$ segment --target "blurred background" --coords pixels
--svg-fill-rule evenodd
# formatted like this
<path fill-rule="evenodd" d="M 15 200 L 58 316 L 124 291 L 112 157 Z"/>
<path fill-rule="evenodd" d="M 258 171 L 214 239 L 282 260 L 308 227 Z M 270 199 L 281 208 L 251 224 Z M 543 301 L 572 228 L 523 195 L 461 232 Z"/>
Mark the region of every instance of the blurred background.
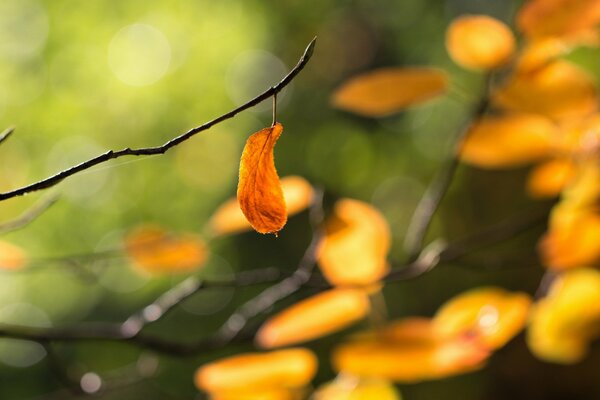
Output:
<path fill-rule="evenodd" d="M 478 98 L 483 76 L 454 67 L 444 49 L 444 32 L 449 21 L 464 13 L 485 13 L 510 23 L 521 1 L 470 0 L 238 1 L 176 0 L 153 2 L 138 0 L 0 0 L 0 128 L 16 125 L 15 135 L 0 146 L 0 192 L 33 182 L 110 149 L 157 145 L 238 106 L 280 80 L 293 67 L 311 38 L 319 36 L 315 53 L 309 65 L 278 98 L 278 119 L 285 129 L 275 151 L 279 176 L 300 175 L 326 190 L 326 204 L 338 197 L 351 197 L 372 203 L 384 213 L 394 234 L 393 259 L 403 260 L 402 242 L 409 221 L 420 196 L 451 149 L 452 140 Z M 132 269 L 125 257 L 92 257 L 86 264 L 65 262 L 64 256 L 119 250 L 124 233 L 143 223 L 154 222 L 171 230 L 205 233 L 207 220 L 223 201 L 235 195 L 239 157 L 247 136 L 271 123 L 270 100 L 196 137 L 163 156 L 114 160 L 73 177 L 51 190 L 1 202 L 0 219 L 8 221 L 53 192 L 61 199 L 27 228 L 3 236 L 27 251 L 32 266 L 21 271 L 0 273 L 0 322 L 40 327 L 69 325 L 87 321 L 120 322 L 186 276 L 151 278 Z M 253 348 L 250 344 L 191 358 L 164 357 L 124 344 L 84 342 L 55 345 L 69 375 L 81 380 L 82 389 L 105 399 L 202 399 L 192 381 L 194 371 L 202 362 Z M 600 399 L 597 368 L 600 358 L 598 348 L 583 363 L 573 367 L 552 366 L 533 359 L 520 336 L 493 357 L 488 367 L 478 372 L 444 380 L 400 386 L 405 399 L 501 399 L 505 398 Z M 447 298 L 466 289 L 489 283 L 534 294 L 543 272 L 536 259 L 535 242 L 544 229 L 542 225 L 503 244 L 487 248 L 452 265 L 443 265 L 418 279 L 385 287 L 390 318 L 432 314 Z M 449 72 L 452 84 L 449 94 L 403 114 L 377 120 L 358 117 L 330 108 L 329 95 L 344 79 L 379 66 L 433 65 Z M 514 215 L 550 206 L 530 200 L 522 193 L 526 169 L 490 173 L 462 165 L 428 237 L 454 239 Z M 292 217 L 279 238 L 251 232 L 210 241 L 211 259 L 198 275 L 227 279 L 233 272 L 271 266 L 292 272 L 311 238 L 307 212 Z M 23 341 L 0 339 L 0 399 L 76 398 L 64 390 L 54 364 L 41 345 Z M 186 342 L 210 335 L 237 306 L 262 288 L 256 287 L 235 290 L 208 290 L 196 295 L 149 330 Z M 315 384 L 331 379 L 328 351 L 343 335 L 339 334 L 309 345 L 320 355 L 321 367 Z M 113 390 L 102 391 L 103 381 L 126 376 L 131 371 L 146 378 Z M 586 52 L 572 56 L 598 77 L 598 53 Z M 303 292 L 281 304 L 280 309 L 309 294 Z"/>

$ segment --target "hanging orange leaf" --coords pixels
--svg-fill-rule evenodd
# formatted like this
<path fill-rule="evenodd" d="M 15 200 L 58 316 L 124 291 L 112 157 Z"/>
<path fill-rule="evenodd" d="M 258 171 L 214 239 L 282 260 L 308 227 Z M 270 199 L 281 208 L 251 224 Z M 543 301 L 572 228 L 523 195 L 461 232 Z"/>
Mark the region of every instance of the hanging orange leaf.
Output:
<path fill-rule="evenodd" d="M 527 184 L 527 191 L 532 197 L 539 198 L 544 198 L 555 197 L 559 195 L 569 181 L 573 179 L 575 172 L 575 166 L 571 160 L 562 158 L 548 161 L 535 167 L 529 174 Z"/>
<path fill-rule="evenodd" d="M 585 72 L 570 62 L 563 60 L 556 60 L 531 73 L 514 75 L 500 88 L 493 95 L 492 101 L 499 107 L 515 111 L 537 113 L 556 119 L 563 119 L 586 116 L 594 111 L 597 107 L 598 97 L 594 80 Z"/>
<path fill-rule="evenodd" d="M 227 201 L 216 210 L 210 221 L 210 225 L 213 233 L 219 235 L 241 232 L 252 229 L 252 227 L 242 212 L 237 199 L 234 198 Z M 313 189 L 309 182 L 299 176 L 288 176 L 281 179 L 281 186 L 289 217 L 304 210 L 310 205 L 313 195 Z"/>
<path fill-rule="evenodd" d="M 334 92 L 331 101 L 335 107 L 367 117 L 383 117 L 401 111 L 407 107 L 421 103 L 441 94 L 446 90 L 448 78 L 443 71 L 431 68 L 419 67 L 389 67 L 368 72 L 354 77 L 344 83 Z"/>
<path fill-rule="evenodd" d="M 297 348 L 276 351 L 267 353 L 249 353 L 233 356 L 204 365 L 198 369 L 195 375 L 195 383 L 198 388 L 206 391 L 215 393 L 240 390 L 256 391 L 287 388 L 299 388 L 308 384 L 315 374 L 317 367 L 317 360 L 314 354 L 307 349 Z"/>
<path fill-rule="evenodd" d="M 25 252 L 19 247 L 11 243 L 4 241 L 0 241 L 0 269 L 5 270 L 17 270 L 23 268 L 27 263 L 27 257 Z"/>
<path fill-rule="evenodd" d="M 125 239 L 125 251 L 135 265 L 144 271 L 152 274 L 161 273 L 186 272 L 194 270 L 202 266 L 206 260 L 208 253 L 204 242 L 198 237 L 191 234 L 173 235 L 154 225 L 147 225 L 138 228 L 129 233 Z"/>
<path fill-rule="evenodd" d="M 280 182 L 275 168 L 273 152 L 275 145 L 283 130 L 281 123 L 276 123 L 274 126 L 260 130 L 249 137 L 244 148 L 241 158 L 237 196 L 241 210 L 255 230 L 260 233 L 276 233 L 282 229 L 287 220 L 286 206 Z"/>
<path fill-rule="evenodd" d="M 460 157 L 462 161 L 481 167 L 492 168 L 518 166 L 538 160 L 551 154 L 553 144 L 558 134 L 557 129 L 551 121 L 541 116 L 530 114 L 511 114 L 502 116 L 484 117 L 474 124 L 463 142 L 460 151 Z"/>
<path fill-rule="evenodd" d="M 477 70 L 481 69 L 486 70 L 501 67 L 509 61 L 515 51 L 515 39 L 510 29 L 503 22 L 484 15 L 467 15 L 455 19 L 448 28 L 446 35 L 446 47 L 452 59 L 458 64 L 466 68 Z"/>
<path fill-rule="evenodd" d="M 391 243 L 391 234 L 388 224 L 380 212 L 370 205 L 360 201 L 349 199 L 342 199 L 337 202 L 334 208 L 334 214 L 326 223 L 326 233 L 317 251 L 318 263 L 327 280 L 334 285 L 368 285 L 376 282 L 388 272 L 389 266 L 386 259 Z"/>
<path fill-rule="evenodd" d="M 270 348 L 299 343 L 317 338 L 339 330 L 366 316 L 370 308 L 368 295 L 365 291 L 358 289 L 332 289 L 297 303 L 265 322 L 257 334 L 256 341 L 263 347 Z"/>
<path fill-rule="evenodd" d="M 526 323 L 531 300 L 526 293 L 511 293 L 499 288 L 491 287 L 482 287 L 464 292 L 447 301 L 436 313 L 433 319 L 433 327 L 436 334 L 443 339 L 458 339 L 462 336 L 476 340 L 489 349 L 496 349 L 501 347 L 522 330 Z"/>
<path fill-rule="evenodd" d="M 346 374 L 340 374 L 336 379 L 320 387 L 313 395 L 311 399 L 316 400 L 401 400 L 401 395 L 389 381 L 375 378 L 359 378 Z"/>
<path fill-rule="evenodd" d="M 546 297 L 535 304 L 531 312 L 530 323 L 527 334 L 527 342 L 531 351 L 539 358 L 546 361 L 564 364 L 572 364 L 582 360 L 588 352 L 591 342 L 599 337 L 598 324 L 600 320 L 600 271 L 588 268 L 579 268 L 561 274 L 553 281 Z"/>
<path fill-rule="evenodd" d="M 226 390 L 210 394 L 210 400 L 301 400 L 305 399 L 305 390 L 299 389 L 278 388 L 274 389 L 250 390 L 245 389 L 231 390 Z"/>
<path fill-rule="evenodd" d="M 523 5 L 516 17 L 516 21 L 519 29 L 529 38 L 547 36 L 561 36 L 582 30 L 589 29 L 600 23 L 600 2 L 597 0 L 530 0 Z"/>

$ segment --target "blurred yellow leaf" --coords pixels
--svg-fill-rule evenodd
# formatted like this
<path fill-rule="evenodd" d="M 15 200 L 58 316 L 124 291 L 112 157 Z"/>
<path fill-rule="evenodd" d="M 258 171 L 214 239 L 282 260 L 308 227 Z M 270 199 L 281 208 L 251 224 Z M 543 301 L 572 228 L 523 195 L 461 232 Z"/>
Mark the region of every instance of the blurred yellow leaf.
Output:
<path fill-rule="evenodd" d="M 291 388 L 299 388 L 308 384 L 315 374 L 317 367 L 317 360 L 314 354 L 306 349 L 297 348 L 281 350 L 267 353 L 247 353 L 233 356 L 204 365 L 198 369 L 195 375 L 195 384 L 199 389 L 214 393 L 241 390 L 255 392 Z"/>
<path fill-rule="evenodd" d="M 562 158 L 558 158 L 543 163 L 535 167 L 529 174 L 527 182 L 527 190 L 530 195 L 535 198 L 549 198 L 558 196 L 569 181 L 573 179 L 575 172 L 575 166 L 571 160 Z"/>
<path fill-rule="evenodd" d="M 27 256 L 25 252 L 19 247 L 11 243 L 1 240 L 0 241 L 0 269 L 5 270 L 17 270 L 22 268 L 26 266 L 27 262 Z"/>
<path fill-rule="evenodd" d="M 331 101 L 335 107 L 367 117 L 383 117 L 400 111 L 410 106 L 424 102 L 443 93 L 447 87 L 447 76 L 443 71 L 431 68 L 421 67 L 389 67 L 368 72 L 354 77 L 345 82 L 334 92 Z"/>
<path fill-rule="evenodd" d="M 407 318 L 389 325 L 378 331 L 355 336 L 349 341 L 337 347 L 333 352 L 332 361 L 334 368 L 339 371 L 361 377 L 368 377 L 388 379 L 400 382 L 413 382 L 431 379 L 437 379 L 467 372 L 480 368 L 489 355 L 489 351 L 481 346 L 478 342 L 465 337 L 455 340 L 441 340 L 434 332 L 431 320 L 423 318 Z"/>
<path fill-rule="evenodd" d="M 435 333 L 444 339 L 458 339 L 462 336 L 472 338 L 490 349 L 496 349 L 502 347 L 511 339 L 522 330 L 526 323 L 531 300 L 526 293 L 511 293 L 497 287 L 482 287 L 464 292 L 447 301 L 436 313 L 433 319 L 433 326 Z"/>
<path fill-rule="evenodd" d="M 580 268 L 571 271 L 565 272 L 558 276 L 549 289 L 547 296 L 536 303 L 532 310 L 527 337 L 528 344 L 533 353 L 542 360 L 566 364 L 576 363 L 584 358 L 588 351 L 590 342 L 599 337 L 598 324 L 600 320 L 600 271 L 586 268 Z"/>
<path fill-rule="evenodd" d="M 585 72 L 570 62 L 563 60 L 556 60 L 528 74 L 515 74 L 501 87 L 493 95 L 492 100 L 497 106 L 509 110 L 523 112 L 538 113 L 557 120 L 585 116 L 593 112 L 597 107 L 598 98 L 594 80 Z"/>
<path fill-rule="evenodd" d="M 467 15 L 455 19 L 450 25 L 446 33 L 446 47 L 451 58 L 458 64 L 466 68 L 478 70 L 494 69 L 505 65 L 511 58 L 515 50 L 515 39 L 509 27 L 502 22 L 491 17 L 483 15 Z"/>
<path fill-rule="evenodd" d="M 548 119 L 538 115 L 528 114 L 507 114 L 509 115 L 485 117 L 474 123 L 460 148 L 460 157 L 463 162 L 486 168 L 492 168 L 518 166 L 538 160 L 551 154 L 554 142 L 558 133 L 555 125 Z"/>
<path fill-rule="evenodd" d="M 596 0 L 529 0 L 522 7 L 516 16 L 517 27 L 529 38 L 545 36 L 560 36 L 569 34 L 580 30 L 584 30 L 596 26 L 600 21 L 600 3 Z"/>
<path fill-rule="evenodd" d="M 211 230 L 216 235 L 220 235 L 241 232 L 252 229 L 252 227 L 242 212 L 238 202 L 235 198 L 227 201 L 216 210 L 210 221 Z M 280 180 L 287 211 L 289 217 L 304 210 L 310 205 L 313 195 L 313 188 L 305 179 L 299 176 L 287 176 Z"/>
<path fill-rule="evenodd" d="M 369 204 L 360 201 L 349 199 L 341 199 L 335 204 L 333 216 L 326 221 L 326 233 L 317 250 L 318 263 L 326 279 L 333 285 L 368 285 L 377 281 L 385 275 L 389 269 L 386 259 L 391 243 L 391 235 L 389 227 L 381 213 Z"/>
<path fill-rule="evenodd" d="M 241 157 L 237 195 L 238 200 L 241 210 L 255 230 L 260 233 L 276 233 L 282 229 L 287 220 L 286 206 L 280 182 L 275 168 L 273 152 L 275 145 L 283 130 L 281 123 L 276 123 L 273 127 L 265 128 L 255 133 L 248 138 Z"/>
<path fill-rule="evenodd" d="M 268 348 L 283 346 L 311 340 L 339 330 L 365 317 L 370 307 L 368 295 L 364 290 L 356 289 L 334 289 L 318 294 L 295 304 L 265 322 L 257 334 L 256 339 L 260 346 Z"/>
<path fill-rule="evenodd" d="M 304 390 L 283 388 L 279 388 L 275 389 L 249 390 L 248 389 L 228 390 L 212 393 L 210 394 L 210 400 L 301 400 L 305 399 Z"/>
<path fill-rule="evenodd" d="M 362 379 L 345 374 L 341 374 L 334 380 L 321 386 L 312 396 L 311 400 L 401 400 L 402 396 L 389 381 L 373 378 Z"/>
<path fill-rule="evenodd" d="M 136 228 L 125 236 L 125 251 L 134 264 L 142 270 L 151 274 L 188 272 L 201 267 L 207 259 L 208 251 L 204 242 L 197 236 L 190 234 L 177 235 L 171 234 L 156 225 L 147 225 Z"/>

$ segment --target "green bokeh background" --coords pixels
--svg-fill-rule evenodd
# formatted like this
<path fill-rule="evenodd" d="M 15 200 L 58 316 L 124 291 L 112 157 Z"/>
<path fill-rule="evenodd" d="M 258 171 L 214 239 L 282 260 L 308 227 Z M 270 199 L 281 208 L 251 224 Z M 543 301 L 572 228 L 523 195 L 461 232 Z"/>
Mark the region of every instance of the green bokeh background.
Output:
<path fill-rule="evenodd" d="M 452 65 L 444 49 L 444 28 L 457 14 L 484 13 L 511 22 L 519 1 L 474 0 L 236 1 L 173 0 L 151 1 L 0 0 L 0 127 L 16 125 L 16 134 L 0 147 L 0 192 L 40 179 L 109 149 L 158 145 L 239 105 L 279 81 L 293 65 L 314 35 L 319 40 L 311 63 L 279 97 L 278 118 L 286 129 L 275 150 L 279 176 L 300 175 L 326 190 L 327 203 L 339 196 L 369 201 L 383 212 L 394 231 L 392 257 L 402 261 L 404 233 L 419 198 L 450 150 L 452 141 L 476 100 L 484 77 Z M 119 159 L 86 171 L 48 191 L 6 201 L 0 205 L 0 220 L 10 220 L 50 193 L 60 194 L 60 201 L 27 228 L 3 237 L 25 249 L 33 261 L 26 271 L 0 273 L 0 322 L 37 326 L 62 326 L 88 321 L 119 322 L 185 277 L 149 278 L 138 273 L 121 257 L 75 265 L 51 260 L 55 257 L 117 249 L 125 232 L 142 223 L 155 222 L 175 231 L 206 232 L 206 222 L 217 206 L 235 193 L 239 157 L 247 135 L 271 123 L 270 101 L 202 133 L 163 156 Z M 407 399 L 600 398 L 597 380 L 598 351 L 577 367 L 555 367 L 534 360 L 520 336 L 493 357 L 488 368 L 472 374 L 433 382 L 399 386 Z M 460 291 L 487 283 L 534 293 L 543 272 L 536 262 L 534 246 L 542 226 L 505 243 L 485 250 L 412 281 L 387 285 L 385 293 L 391 318 L 432 314 L 443 301 Z M 92 371 L 110 383 L 146 368 L 155 372 L 139 383 L 97 393 L 104 399 L 201 399 L 191 380 L 196 367 L 219 356 L 253 349 L 251 344 L 187 359 L 149 354 L 127 344 L 89 343 L 59 343 L 55 348 L 72 380 Z M 341 81 L 359 72 L 390 65 L 433 65 L 447 70 L 453 83 L 448 94 L 423 106 L 382 120 L 363 119 L 331 108 L 327 99 Z M 500 172 L 481 171 L 462 166 L 428 237 L 453 239 L 525 210 L 549 207 L 526 198 L 522 190 L 526 169 Z M 201 275 L 224 278 L 236 271 L 271 266 L 293 271 L 311 237 L 306 211 L 292 218 L 279 238 L 248 233 L 211 241 L 211 259 Z M 0 399 L 77 398 L 64 389 L 55 367 L 39 345 L 0 339 Z M 202 292 L 150 329 L 165 337 L 188 342 L 208 335 L 242 302 L 261 288 Z M 328 364 L 329 349 L 342 338 L 342 333 L 311 344 L 322 361 L 316 385 L 334 376 Z M 570 56 L 598 76 L 598 52 L 586 48 Z M 279 308 L 309 294 L 302 292 Z M 264 315 L 251 323 L 257 327 Z"/>

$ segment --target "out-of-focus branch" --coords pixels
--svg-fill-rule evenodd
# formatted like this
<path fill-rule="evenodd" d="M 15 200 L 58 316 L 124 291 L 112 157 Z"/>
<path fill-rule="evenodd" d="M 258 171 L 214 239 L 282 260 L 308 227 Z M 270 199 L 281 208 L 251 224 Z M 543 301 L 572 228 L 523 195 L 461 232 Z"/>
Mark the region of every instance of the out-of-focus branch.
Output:
<path fill-rule="evenodd" d="M 15 127 L 12 126 L 7 128 L 1 133 L 0 134 L 0 144 L 7 140 L 13 133 L 14 131 Z"/>
<path fill-rule="evenodd" d="M 454 139 L 454 143 L 450 157 L 445 163 L 427 189 L 421 198 L 412 216 L 405 238 L 404 246 L 407 253 L 409 261 L 414 261 L 423 248 L 423 243 L 429 227 L 432 220 L 451 184 L 460 163 L 458 155 L 460 145 L 468 133 L 473 122 L 481 117 L 486 113 L 489 106 L 489 87 L 492 79 L 492 75 L 488 74 L 485 79 L 483 92 L 472 113 L 471 113 Z"/>
<path fill-rule="evenodd" d="M 58 201 L 58 196 L 54 195 L 41 200 L 28 209 L 22 214 L 18 217 L 12 220 L 0 224 L 0 234 L 11 232 L 25 227 L 36 219 L 41 215 L 54 204 Z M 2 140 L 0 136 L 0 144 Z"/>
<path fill-rule="evenodd" d="M 286 87 L 304 68 L 312 56 L 316 41 L 315 37 L 308 45 L 295 67 L 278 83 L 246 103 L 212 120 L 190 130 L 172 139 L 160 146 L 154 147 L 136 148 L 138 149 L 127 148 L 117 151 L 111 150 L 55 174 L 32 184 L 4 193 L 0 193 L 0 201 L 23 195 L 32 192 L 49 188 L 56 185 L 66 178 L 88 169 L 96 165 L 118 158 L 126 156 L 148 156 L 165 154 L 167 151 L 194 136 L 200 132 L 207 130 L 213 126 L 233 117 L 239 113 L 258 104 L 264 100 L 274 96 Z"/>

